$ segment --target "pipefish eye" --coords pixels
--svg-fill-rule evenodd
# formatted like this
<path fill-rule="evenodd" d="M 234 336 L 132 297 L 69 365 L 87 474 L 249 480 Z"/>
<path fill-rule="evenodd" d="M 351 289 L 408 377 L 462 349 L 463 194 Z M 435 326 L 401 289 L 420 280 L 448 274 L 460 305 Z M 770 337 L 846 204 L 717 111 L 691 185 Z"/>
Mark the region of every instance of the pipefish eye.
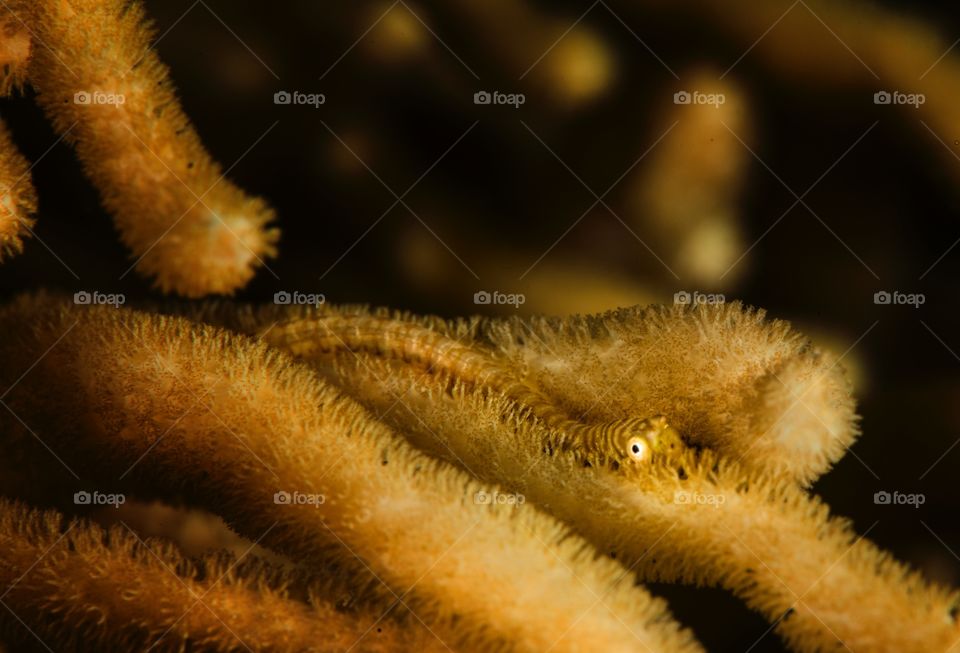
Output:
<path fill-rule="evenodd" d="M 639 436 L 634 436 L 627 441 L 627 452 L 631 459 L 640 462 L 646 462 L 651 456 L 651 451 L 650 446 L 646 438 Z"/>

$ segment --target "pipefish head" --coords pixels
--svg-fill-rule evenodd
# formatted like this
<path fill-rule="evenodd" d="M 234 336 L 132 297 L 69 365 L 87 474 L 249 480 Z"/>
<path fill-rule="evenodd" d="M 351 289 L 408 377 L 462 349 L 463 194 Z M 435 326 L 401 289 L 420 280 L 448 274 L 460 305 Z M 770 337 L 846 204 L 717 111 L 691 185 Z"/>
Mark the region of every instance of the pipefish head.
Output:
<path fill-rule="evenodd" d="M 614 439 L 614 446 L 625 460 L 637 462 L 647 462 L 656 454 L 671 454 L 679 452 L 683 446 L 683 441 L 678 432 L 670 425 L 664 415 L 647 418 L 629 418 L 617 421 L 616 426 L 617 435 Z"/>

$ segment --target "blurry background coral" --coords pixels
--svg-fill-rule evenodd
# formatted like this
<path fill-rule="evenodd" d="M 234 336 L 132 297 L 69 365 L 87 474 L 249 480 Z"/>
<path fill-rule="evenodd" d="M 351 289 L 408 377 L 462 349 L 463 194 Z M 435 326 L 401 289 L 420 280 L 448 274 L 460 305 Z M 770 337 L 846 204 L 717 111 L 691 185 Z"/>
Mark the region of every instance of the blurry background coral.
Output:
<path fill-rule="evenodd" d="M 960 342 L 955 293 L 960 275 L 960 48 L 960 14 L 923 2 L 904 10 L 857 3 L 685 1 L 514 2 L 505 0 L 241 3 L 218 0 L 148 0 L 160 58 L 170 66 L 185 108 L 212 154 L 240 186 L 274 205 L 282 231 L 277 258 L 268 260 L 238 299 L 269 303 L 279 290 L 323 293 L 328 303 L 364 302 L 444 315 L 593 312 L 630 304 L 723 297 L 763 307 L 842 356 L 860 402 L 864 435 L 834 471 L 813 489 L 877 543 L 947 585 L 960 583 L 960 504 L 952 480 L 960 466 Z M 136 272 L 90 182 L 34 104 L 21 97 L 0 102 L 17 145 L 31 162 L 40 201 L 38 220 L 23 252 L 0 267 L 3 298 L 33 288 L 122 292 L 131 302 L 159 296 Z M 709 650 L 782 651 L 765 622 L 724 592 L 656 584 L 679 620 L 691 626 Z M 158 532 L 186 532 L 196 548 L 231 545 L 227 534 L 201 517 L 166 514 L 163 507 L 137 507 L 128 518 Z M 922 507 L 876 504 L 878 491 L 924 494 Z M 277 104 L 277 92 L 324 94 L 324 104 Z M 898 298 L 919 293 L 923 305 L 896 304 Z"/>

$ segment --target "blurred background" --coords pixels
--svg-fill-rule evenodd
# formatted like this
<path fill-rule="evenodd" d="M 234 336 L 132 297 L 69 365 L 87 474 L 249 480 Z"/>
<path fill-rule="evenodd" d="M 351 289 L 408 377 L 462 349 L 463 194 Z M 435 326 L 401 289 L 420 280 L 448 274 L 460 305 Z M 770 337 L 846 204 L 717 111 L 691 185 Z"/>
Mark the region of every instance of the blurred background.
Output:
<path fill-rule="evenodd" d="M 960 246 L 960 46 L 960 14 L 929 3 L 911 3 L 909 13 L 893 4 L 620 0 L 547 2 L 492 0 L 240 3 L 223 0 L 147 0 L 160 57 L 169 65 L 184 105 L 209 149 L 241 187 L 268 200 L 277 210 L 281 249 L 237 299 L 269 303 L 277 291 L 322 293 L 328 302 L 385 305 L 433 314 L 574 314 L 650 302 L 741 300 L 792 322 L 822 346 L 842 355 L 859 401 L 863 436 L 836 468 L 813 489 L 880 545 L 942 583 L 960 585 L 960 500 L 954 491 L 960 460 L 960 338 L 957 312 Z M 159 297 L 132 264 L 70 148 L 52 130 L 27 95 L 0 101 L 0 107 L 32 169 L 41 202 L 35 237 L 23 253 L 0 267 L 0 289 L 5 299 L 28 289 L 121 291 L 129 302 Z M 783 651 L 767 623 L 721 591 L 658 585 L 653 587 L 711 651 Z M 922 506 L 876 504 L 877 491 L 923 494 Z M 323 104 L 296 104 L 296 94 L 323 94 Z M 477 303 L 477 292 L 490 293 L 491 303 Z M 282 91 L 295 101 L 275 103 Z"/>

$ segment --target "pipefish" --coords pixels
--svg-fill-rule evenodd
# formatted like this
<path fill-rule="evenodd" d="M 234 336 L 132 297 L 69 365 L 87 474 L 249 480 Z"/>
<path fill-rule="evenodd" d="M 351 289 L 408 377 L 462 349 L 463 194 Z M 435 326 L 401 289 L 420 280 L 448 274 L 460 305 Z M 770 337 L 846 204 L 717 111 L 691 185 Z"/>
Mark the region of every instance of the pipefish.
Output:
<path fill-rule="evenodd" d="M 576 420 L 531 384 L 519 378 L 515 371 L 491 355 L 423 326 L 414 323 L 372 315 L 320 315 L 293 319 L 260 331 L 259 337 L 269 344 L 284 349 L 301 358 L 312 359 L 341 352 L 364 353 L 413 364 L 476 388 L 501 394 L 529 411 L 546 425 L 561 434 L 556 448 L 582 454 L 586 460 L 598 460 L 616 469 L 627 463 L 647 463 L 657 454 L 674 455 L 686 447 L 679 434 L 663 416 L 631 417 L 590 424 Z"/>

